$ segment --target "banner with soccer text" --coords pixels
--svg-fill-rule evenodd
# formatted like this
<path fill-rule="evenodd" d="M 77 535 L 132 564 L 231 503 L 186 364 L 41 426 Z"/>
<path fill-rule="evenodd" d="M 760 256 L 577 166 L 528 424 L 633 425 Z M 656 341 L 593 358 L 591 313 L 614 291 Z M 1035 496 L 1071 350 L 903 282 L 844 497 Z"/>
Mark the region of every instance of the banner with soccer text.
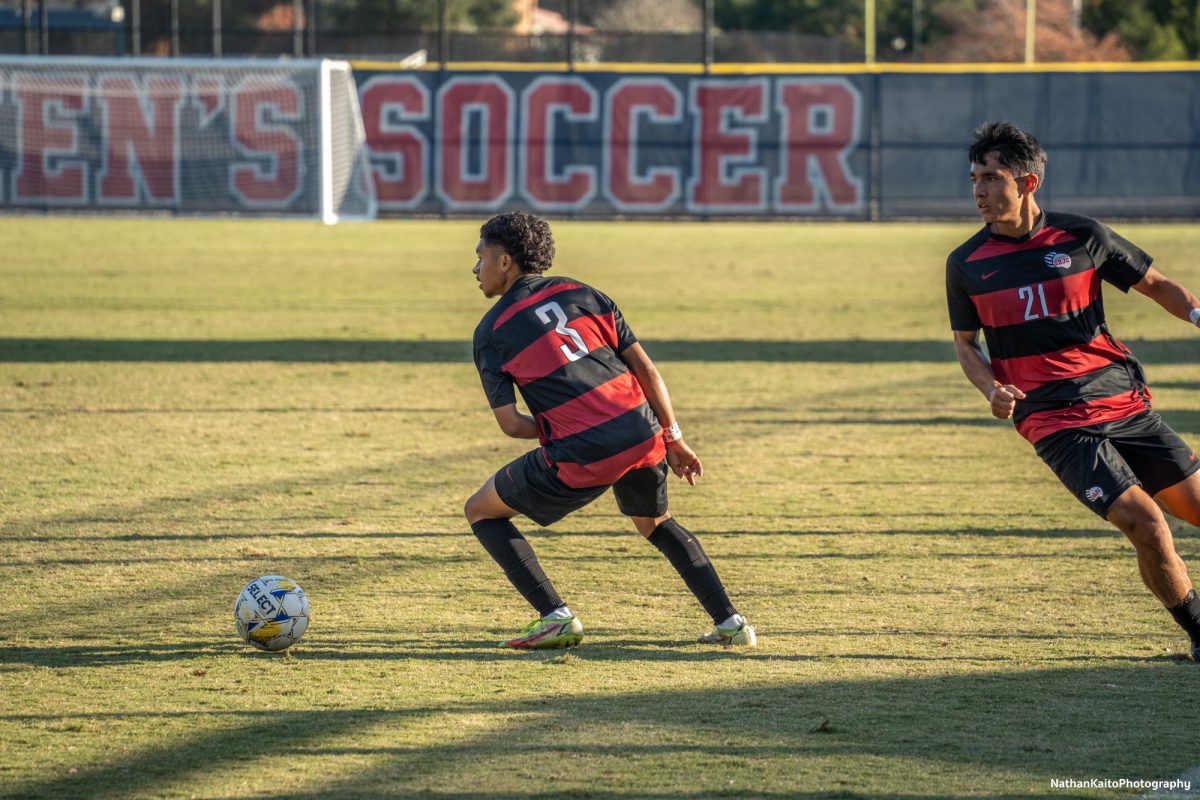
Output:
<path fill-rule="evenodd" d="M 152 211 L 205 214 L 252 214 L 318 216 L 329 222 L 342 218 L 370 218 L 375 207 L 354 80 L 347 62 L 314 61 L 264 62 L 245 60 L 36 58 L 0 57 L 0 207 L 37 210 Z"/>
<path fill-rule="evenodd" d="M 474 216 L 519 208 L 556 216 L 617 217 L 888 219 L 973 216 L 965 149 L 976 124 L 1006 118 L 1035 132 L 1051 155 L 1039 196 L 1045 206 L 1091 214 L 1167 218 L 1200 215 L 1200 117 L 1184 99 L 1200 97 L 1200 69 L 1178 67 L 1111 70 L 1067 69 L 948 72 L 897 69 L 727 74 L 603 71 L 394 70 L 328 61 L 0 57 L 0 209 L 290 215 L 336 219 L 428 214 Z"/>
<path fill-rule="evenodd" d="M 873 219 L 974 217 L 965 152 L 974 128 L 986 120 L 1008 119 L 1033 131 L 1051 153 L 1043 202 L 1089 214 L 1149 217 L 1192 217 L 1200 212 L 1200 119 L 1186 99 L 1200 97 L 1200 68 L 1095 69 L 1088 65 L 1031 69 L 871 69 L 847 64 L 843 73 L 785 71 L 718 75 L 582 71 L 578 72 L 386 71 L 359 66 L 355 69 L 380 213 L 484 214 L 517 208 L 561 216 L 808 217 Z"/>
<path fill-rule="evenodd" d="M 487 72 L 372 72 L 358 67 L 356 74 L 380 212 L 481 213 L 518 208 L 559 215 L 606 216 L 866 216 L 869 176 L 867 103 L 868 76 L 796 76 L 702 77 L 672 74 Z"/>

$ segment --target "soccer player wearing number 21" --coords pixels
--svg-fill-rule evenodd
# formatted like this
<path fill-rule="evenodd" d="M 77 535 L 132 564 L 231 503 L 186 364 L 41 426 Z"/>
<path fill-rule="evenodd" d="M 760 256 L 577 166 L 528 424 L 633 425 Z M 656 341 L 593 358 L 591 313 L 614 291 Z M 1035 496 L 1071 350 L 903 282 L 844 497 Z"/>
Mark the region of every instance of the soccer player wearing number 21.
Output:
<path fill-rule="evenodd" d="M 1190 636 L 1192 657 L 1200 662 L 1200 604 L 1185 565 L 1177 553 L 1163 511 L 1200 526 L 1200 463 L 1188 445 L 1154 413 L 1142 369 L 1132 352 L 1113 336 L 1105 322 L 1101 293 L 1101 280 L 1124 292 L 1134 288 L 1175 316 L 1200 326 L 1200 302 L 1192 293 L 1154 268 L 1147 253 L 1089 217 L 1040 210 L 1035 196 L 1044 179 L 1046 153 L 1033 136 L 1008 122 L 982 124 L 968 150 L 974 198 L 985 227 L 949 255 L 946 271 L 947 301 L 958 359 L 967 377 L 987 398 L 993 417 L 1013 420 L 1016 428 L 1076 498 L 1122 531 L 1134 546 L 1143 582 Z M 976 337 L 983 328 L 991 361 L 983 354 Z"/>
<path fill-rule="evenodd" d="M 735 609 L 699 541 L 667 511 L 667 468 L 692 485 L 703 474 L 700 460 L 683 439 L 664 381 L 609 297 L 568 277 L 548 278 L 542 275 L 552 264 L 556 249 L 547 222 L 535 216 L 520 212 L 497 215 L 482 226 L 473 271 L 485 297 L 499 299 L 484 316 L 474 334 L 474 358 L 489 402 L 502 432 L 517 439 L 538 439 L 542 445 L 500 469 L 467 501 L 464 511 L 475 536 L 540 616 L 502 645 L 520 649 L 567 647 L 579 644 L 584 630 L 541 567 L 530 545 L 511 521 L 518 512 L 546 527 L 595 500 L 611 486 L 620 512 L 632 518 L 635 528 L 664 554 L 714 622 L 714 630 L 699 639 L 703 643 L 755 646 L 755 631 Z M 521 414 L 515 403 L 514 384 L 532 415 Z"/>

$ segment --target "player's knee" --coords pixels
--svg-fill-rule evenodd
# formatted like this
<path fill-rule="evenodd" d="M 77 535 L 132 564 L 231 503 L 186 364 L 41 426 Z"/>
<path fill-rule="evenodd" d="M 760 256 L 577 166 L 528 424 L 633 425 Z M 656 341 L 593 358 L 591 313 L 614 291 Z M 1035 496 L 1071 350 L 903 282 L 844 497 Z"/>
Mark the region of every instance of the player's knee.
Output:
<path fill-rule="evenodd" d="M 1174 547 L 1170 529 L 1162 515 L 1145 515 L 1131 522 L 1126 530 L 1127 536 L 1138 549 L 1144 549 L 1162 557 L 1174 554 Z"/>
<path fill-rule="evenodd" d="M 1170 530 L 1164 525 L 1161 530 L 1158 530 L 1149 545 L 1150 548 L 1161 561 L 1173 561 L 1178 557 Z"/>
<path fill-rule="evenodd" d="M 654 518 L 646 517 L 630 517 L 638 533 L 644 537 L 648 537 L 654 532 L 656 525 Z"/>
<path fill-rule="evenodd" d="M 466 501 L 463 508 L 464 515 L 469 524 L 476 521 L 478 509 L 478 495 L 477 493 L 470 496 Z"/>
<path fill-rule="evenodd" d="M 657 517 L 649 517 L 631 516 L 630 518 L 639 534 L 646 538 L 650 537 L 661 523 L 672 518 L 670 513 L 669 512 Z"/>

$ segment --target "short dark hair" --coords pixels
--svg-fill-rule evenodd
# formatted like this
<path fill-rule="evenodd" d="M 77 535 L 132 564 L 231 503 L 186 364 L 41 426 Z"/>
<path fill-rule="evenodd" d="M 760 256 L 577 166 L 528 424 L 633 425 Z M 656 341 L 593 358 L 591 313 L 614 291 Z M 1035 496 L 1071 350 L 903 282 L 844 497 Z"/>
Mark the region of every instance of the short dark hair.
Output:
<path fill-rule="evenodd" d="M 974 138 L 968 150 L 969 161 L 974 164 L 983 164 L 989 154 L 994 153 L 1000 165 L 1012 170 L 1015 178 L 1032 173 L 1041 182 L 1044 178 L 1047 153 L 1034 136 L 1009 121 L 983 123 L 974 132 Z"/>
<path fill-rule="evenodd" d="M 517 263 L 522 272 L 540 274 L 551 268 L 555 254 L 555 244 L 548 224 L 544 219 L 525 212 L 511 212 L 494 216 L 481 226 L 480 235 L 484 244 L 499 246 Z"/>

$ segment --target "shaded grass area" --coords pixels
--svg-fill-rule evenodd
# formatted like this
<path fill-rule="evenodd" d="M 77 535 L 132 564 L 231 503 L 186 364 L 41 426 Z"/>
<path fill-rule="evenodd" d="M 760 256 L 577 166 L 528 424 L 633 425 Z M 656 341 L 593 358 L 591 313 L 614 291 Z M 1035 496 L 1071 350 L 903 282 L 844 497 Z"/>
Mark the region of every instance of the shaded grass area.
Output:
<path fill-rule="evenodd" d="M 23 715 L 16 718 L 34 730 L 55 727 L 63 740 L 80 739 L 100 727 L 109 728 L 118 742 L 149 726 L 171 734 L 171 743 L 151 742 L 111 764 L 99 764 L 27 787 L 30 797 L 58 797 L 119 791 L 134 775 L 142 791 L 170 794 L 191 789 L 212 791 L 244 777 L 244 754 L 252 746 L 257 762 L 302 760 L 322 764 L 323 779 L 303 782 L 285 775 L 270 794 L 283 797 L 383 797 L 407 794 L 440 797 L 646 797 L 878 797 L 872 772 L 885 770 L 925 785 L 941 781 L 961 787 L 960 791 L 912 791 L 891 796 L 950 797 L 985 791 L 991 796 L 1021 797 L 1044 791 L 1069 763 L 1081 764 L 1123 747 L 1172 746 L 1168 727 L 1192 722 L 1185 712 L 1156 718 L 1151 733 L 1145 704 L 1163 693 L 1187 693 L 1192 681 L 1184 670 L 1113 662 L 1023 668 L 1008 662 L 948 675 L 854 679 L 824 678 L 806 669 L 805 681 L 698 690 L 615 691 L 557 697 L 521 696 L 394 706 L 394 689 L 376 682 L 388 708 L 122 713 L 107 715 Z M 526 658 L 529 677 L 556 686 L 623 666 L 703 669 L 738 657 L 715 652 L 680 662 L 677 651 L 661 661 L 634 646 L 595 646 L 569 656 Z M 473 665 L 509 661 L 494 655 L 464 658 L 463 650 L 433 647 L 427 657 Z M 1077 703 L 1077 712 L 1046 720 L 1029 715 L 1028 704 L 1064 702 Z M 190 683 L 224 686 L 230 678 L 215 668 Z M 302 677 L 324 684 L 314 673 L 321 652 L 308 652 Z M 1004 785 L 1003 775 L 1016 769 L 1029 776 L 1027 785 Z M 805 791 L 797 782 L 816 781 L 825 789 Z M 371 658 L 351 649 L 334 657 Z M 739 658 L 741 669 L 753 669 L 753 662 Z"/>
<path fill-rule="evenodd" d="M 276 340 L 272 341 L 57 339 L 0 339 L 0 362 L 29 363 L 80 362 L 253 362 L 268 361 L 354 363 L 470 363 L 472 359 L 469 341 Z M 822 341 L 716 340 L 650 340 L 643 344 L 657 361 L 742 362 L 777 362 L 900 363 L 919 362 L 944 363 L 954 358 L 953 346 L 948 340 L 840 340 Z M 1190 363 L 1200 359 L 1194 338 L 1129 342 L 1148 363 Z"/>
<path fill-rule="evenodd" d="M 476 229 L 457 223 L 387 223 L 332 229 L 293 223 L 26 219 L 0 220 L 0 245 L 15 256 L 0 267 L 0 566 L 0 797 L 23 797 L 858 798 L 1127 796 L 1118 790 L 1052 790 L 1051 778 L 1166 779 L 1195 765 L 1178 735 L 1200 723 L 1183 638 L 1140 584 L 1128 544 L 1068 496 L 1009 425 L 991 419 L 952 361 L 941 294 L 944 253 L 972 232 L 952 226 L 557 225 L 561 270 L 612 293 L 664 371 L 688 437 L 705 461 L 706 478 L 694 491 L 672 484 L 672 509 L 703 541 L 740 608 L 759 626 L 761 646 L 753 652 L 711 651 L 692 643 L 707 621 L 662 557 L 634 533 L 608 496 L 548 531 L 522 522 L 549 573 L 587 626 L 585 646 L 568 654 L 515 654 L 493 647 L 530 615 L 467 530 L 459 512 L 466 495 L 525 446 L 498 434 L 470 363 L 468 336 L 486 307 L 468 274 Z M 1108 293 L 1111 325 L 1149 365 L 1156 403 L 1169 422 L 1193 440 L 1200 432 L 1194 340 L 1144 298 Z M 239 644 L 232 634 L 232 599 L 249 578 L 275 571 L 299 580 L 313 600 L 314 625 L 289 657 L 261 653 Z M 1199 286 L 1198 227 L 1130 226 L 1120 232 L 1149 250 L 1167 273 Z M 1197 561 L 1197 531 L 1179 524 L 1177 544 L 1188 563 Z"/>

